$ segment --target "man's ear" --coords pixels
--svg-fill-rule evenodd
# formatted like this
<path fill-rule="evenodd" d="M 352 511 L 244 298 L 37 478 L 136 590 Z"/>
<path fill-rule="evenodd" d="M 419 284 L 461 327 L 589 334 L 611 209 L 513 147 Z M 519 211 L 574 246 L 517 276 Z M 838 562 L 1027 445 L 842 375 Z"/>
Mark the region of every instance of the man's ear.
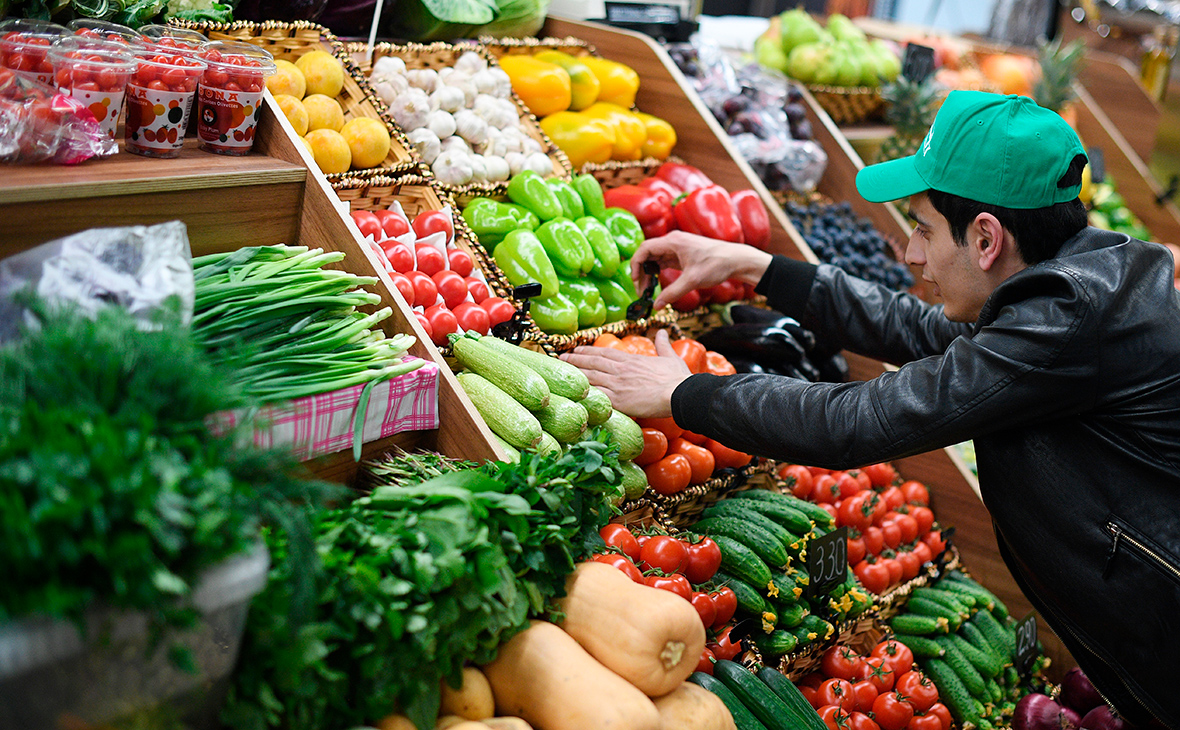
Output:
<path fill-rule="evenodd" d="M 988 271 L 1004 257 L 1008 257 L 1016 253 L 1014 239 L 1004 228 L 996 217 L 990 213 L 985 212 L 979 214 L 971 225 L 968 238 L 970 244 L 973 248 L 973 256 L 977 258 L 981 270 Z"/>

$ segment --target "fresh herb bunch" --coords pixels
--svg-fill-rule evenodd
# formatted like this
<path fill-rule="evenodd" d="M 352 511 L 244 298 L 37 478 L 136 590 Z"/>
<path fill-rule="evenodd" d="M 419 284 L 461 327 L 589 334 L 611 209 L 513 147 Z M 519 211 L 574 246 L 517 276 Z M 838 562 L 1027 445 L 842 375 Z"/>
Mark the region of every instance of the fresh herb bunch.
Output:
<path fill-rule="evenodd" d="M 102 310 L 95 320 L 33 304 L 39 326 L 25 329 L 23 339 L 0 349 L 0 564 L 6 565 L 6 580 L 0 582 L 0 622 L 37 614 L 79 619 L 95 605 L 147 611 L 157 627 L 185 622 L 195 616 L 184 601 L 202 571 L 225 558 L 244 551 L 258 540 L 260 522 L 268 519 L 297 534 L 308 535 L 306 521 L 292 499 L 308 505 L 321 498 L 324 486 L 299 481 L 292 476 L 289 456 L 234 447 L 234 434 L 211 435 L 204 424 L 211 413 L 244 404 L 224 372 L 212 367 L 173 313 L 159 318 L 153 331 L 142 332 L 132 317 L 114 306 Z"/>
<path fill-rule="evenodd" d="M 226 3 L 213 2 L 208 0 L 119 0 L 0 0 L 0 17 L 10 16 L 50 20 L 63 24 L 76 18 L 99 18 L 136 28 L 148 23 L 176 18 L 199 22 L 232 22 L 236 0 Z"/>

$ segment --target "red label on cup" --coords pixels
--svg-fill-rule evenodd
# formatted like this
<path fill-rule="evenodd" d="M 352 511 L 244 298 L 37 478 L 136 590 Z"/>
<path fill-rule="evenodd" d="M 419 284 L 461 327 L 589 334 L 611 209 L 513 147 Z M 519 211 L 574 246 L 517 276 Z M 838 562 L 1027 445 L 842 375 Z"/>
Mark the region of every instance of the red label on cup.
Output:
<path fill-rule="evenodd" d="M 125 134 L 128 146 L 149 152 L 174 152 L 181 148 L 188 122 L 188 111 L 192 92 L 160 91 L 132 84 L 127 87 L 127 116 Z"/>
<path fill-rule="evenodd" d="M 262 92 L 229 91 L 201 85 L 198 96 L 198 136 L 202 148 L 229 154 L 245 154 L 251 149 L 260 112 Z"/>

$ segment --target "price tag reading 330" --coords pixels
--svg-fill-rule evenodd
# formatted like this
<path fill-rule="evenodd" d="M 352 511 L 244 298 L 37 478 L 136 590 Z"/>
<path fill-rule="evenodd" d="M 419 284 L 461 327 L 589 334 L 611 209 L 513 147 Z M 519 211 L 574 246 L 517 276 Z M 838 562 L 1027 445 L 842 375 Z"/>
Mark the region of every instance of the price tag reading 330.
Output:
<path fill-rule="evenodd" d="M 1021 674 L 1027 674 L 1037 653 L 1037 626 L 1035 613 L 1031 613 L 1016 624 L 1015 629 L 1016 644 L 1014 658 L 1014 665 Z"/>
<path fill-rule="evenodd" d="M 848 565 L 847 558 L 847 527 L 839 527 L 820 537 L 810 540 L 807 551 L 807 569 L 810 576 L 809 590 L 814 595 L 824 592 L 836 583 L 843 581 L 847 574 Z"/>

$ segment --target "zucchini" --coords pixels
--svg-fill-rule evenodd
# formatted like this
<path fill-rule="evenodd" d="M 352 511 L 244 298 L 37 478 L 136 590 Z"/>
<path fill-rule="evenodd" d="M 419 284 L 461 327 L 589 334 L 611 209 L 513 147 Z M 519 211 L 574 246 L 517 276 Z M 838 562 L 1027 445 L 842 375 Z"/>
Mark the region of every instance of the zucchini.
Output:
<path fill-rule="evenodd" d="M 742 580 L 719 570 L 711 580 L 715 583 L 728 586 L 735 594 L 737 598 L 738 608 L 745 612 L 754 616 L 759 616 L 768 608 L 765 600 L 757 590 Z"/>
<path fill-rule="evenodd" d="M 912 596 L 906 603 L 906 611 L 912 614 L 945 618 L 951 632 L 958 631 L 964 617 L 940 603 Z"/>
<path fill-rule="evenodd" d="M 795 726 L 803 730 L 826 730 L 826 726 L 816 711 L 796 686 L 781 673 L 769 667 L 763 667 L 756 675 L 777 696 L 785 703 L 792 712 Z"/>
<path fill-rule="evenodd" d="M 526 368 L 522 368 L 508 356 L 470 337 L 451 335 L 450 339 L 454 356 L 461 366 L 487 379 L 527 409 L 534 411 L 548 405 L 550 396 L 550 387 L 540 375 Z"/>
<path fill-rule="evenodd" d="M 507 459 L 505 460 L 509 463 L 519 463 L 520 459 L 520 451 L 499 436 L 493 432 L 492 436 L 495 441 L 506 454 Z"/>
<path fill-rule="evenodd" d="M 713 538 L 721 549 L 722 555 L 722 568 L 729 574 L 759 589 L 768 588 L 771 582 L 771 573 L 769 567 L 751 550 L 743 544 L 725 535 L 718 535 Z"/>
<path fill-rule="evenodd" d="M 456 376 L 461 386 L 471 399 L 477 410 L 492 431 L 512 445 L 521 449 L 533 447 L 541 441 L 543 432 L 540 424 L 535 416 L 514 399 L 488 380 L 473 372 L 463 372 Z"/>
<path fill-rule="evenodd" d="M 736 500 L 730 499 L 719 502 L 718 504 L 733 503 L 742 505 L 747 509 L 761 513 L 797 536 L 810 536 L 813 526 L 811 519 L 801 511 L 777 501 L 773 502 L 753 499 Z"/>
<path fill-rule="evenodd" d="M 618 457 L 620 461 L 634 459 L 643 452 L 643 437 L 642 430 L 635 421 L 628 416 L 616 410 L 612 410 L 610 417 L 601 425 L 620 448 Z"/>
<path fill-rule="evenodd" d="M 948 633 L 948 620 L 944 617 L 937 617 L 908 613 L 895 615 L 890 621 L 890 627 L 898 634 L 923 635 L 943 634 Z"/>
<path fill-rule="evenodd" d="M 916 658 L 942 658 L 945 654 L 944 649 L 934 640 L 929 637 L 899 633 L 893 637 L 899 642 L 903 644 L 909 648 Z"/>
<path fill-rule="evenodd" d="M 646 474 L 642 468 L 630 461 L 620 461 L 621 483 L 627 500 L 635 500 L 642 496 L 647 488 L 648 482 Z"/>
<path fill-rule="evenodd" d="M 945 704 L 960 727 L 970 724 L 978 724 L 980 718 L 975 707 L 974 701 L 955 672 L 947 663 L 940 659 L 929 659 L 924 662 L 923 666 L 927 674 L 938 688 L 941 701 Z"/>
<path fill-rule="evenodd" d="M 989 651 L 983 651 L 959 634 L 952 634 L 948 636 L 959 651 L 985 680 L 989 680 L 999 675 L 1002 669 L 1002 663 Z"/>
<path fill-rule="evenodd" d="M 795 651 L 798 641 L 794 635 L 787 631 L 779 629 L 767 634 L 760 635 L 754 639 L 754 643 L 762 654 L 774 657 L 780 657 Z"/>
<path fill-rule="evenodd" d="M 729 710 L 733 718 L 737 730 L 767 730 L 766 726 L 761 723 L 751 712 L 728 688 L 725 684 L 715 677 L 705 673 L 697 671 L 692 673 L 687 680 L 711 692 L 720 698 Z"/>
<path fill-rule="evenodd" d="M 543 431 L 541 440 L 534 448 L 535 452 L 541 455 L 554 454 L 561 454 L 563 450 L 561 445 L 548 431 Z"/>
<path fill-rule="evenodd" d="M 558 395 L 551 395 L 547 406 L 532 411 L 545 431 L 549 433 L 560 443 L 574 443 L 587 427 L 588 415 L 586 409 L 578 403 Z"/>
<path fill-rule="evenodd" d="M 978 699 L 987 699 L 985 682 L 983 678 L 965 656 L 961 653 L 952 639 L 948 636 L 939 636 L 934 639 L 944 649 L 946 653 L 943 659 L 953 670 L 972 697 Z"/>
<path fill-rule="evenodd" d="M 578 368 L 557 358 L 506 342 L 495 337 L 480 338 L 480 342 L 511 357 L 517 362 L 542 377 L 547 384 L 551 393 L 555 393 L 572 400 L 578 401 L 586 397 L 590 386 L 588 379 Z"/>
<path fill-rule="evenodd" d="M 706 518 L 717 517 L 729 517 L 760 527 L 781 543 L 789 556 L 791 549 L 800 538 L 789 530 L 766 515 L 745 505 L 756 503 L 748 501 L 722 500 L 704 511 L 702 516 Z"/>
<path fill-rule="evenodd" d="M 797 730 L 797 726 L 790 719 L 793 715 L 789 706 L 782 700 L 764 683 L 742 665 L 728 660 L 719 660 L 714 666 L 714 674 L 763 724 L 769 730 Z"/>
<path fill-rule="evenodd" d="M 769 565 L 779 568 L 785 567 L 788 562 L 787 548 L 775 536 L 761 527 L 745 521 L 731 517 L 710 517 L 699 521 L 693 526 L 693 530 L 712 536 L 726 536 L 745 545 Z"/>
<path fill-rule="evenodd" d="M 593 427 L 603 424 L 610 416 L 613 409 L 610 399 L 601 391 L 591 385 L 586 396 L 577 402 L 585 408 L 588 414 L 588 426 Z"/>

